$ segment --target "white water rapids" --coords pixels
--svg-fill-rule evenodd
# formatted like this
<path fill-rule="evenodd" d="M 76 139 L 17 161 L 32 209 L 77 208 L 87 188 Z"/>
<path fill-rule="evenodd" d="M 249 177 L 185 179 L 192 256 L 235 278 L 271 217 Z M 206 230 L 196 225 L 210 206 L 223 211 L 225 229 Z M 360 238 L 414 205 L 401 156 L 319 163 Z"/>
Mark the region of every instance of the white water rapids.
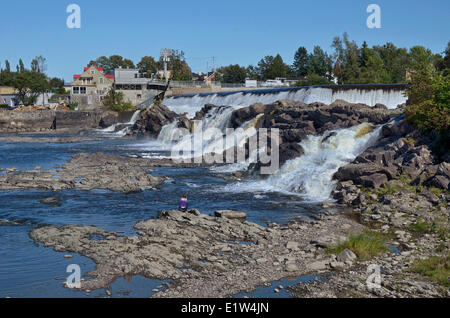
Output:
<path fill-rule="evenodd" d="M 406 102 L 406 98 L 401 90 L 389 89 L 374 89 L 370 90 L 358 89 L 336 90 L 315 87 L 291 91 L 283 91 L 275 93 L 258 94 L 250 93 L 238 93 L 225 95 L 213 94 L 202 96 L 198 95 L 191 97 L 170 98 L 164 99 L 164 104 L 177 113 L 187 113 L 192 118 L 205 104 L 224 105 L 229 107 L 213 107 L 203 119 L 201 126 L 194 127 L 193 132 L 173 142 L 173 136 L 179 122 L 174 122 L 163 127 L 157 141 L 151 143 L 151 148 L 155 151 L 155 142 L 167 150 L 175 145 L 179 148 L 185 148 L 193 150 L 178 157 L 193 158 L 199 154 L 220 153 L 226 150 L 224 142 L 213 138 L 203 138 L 199 144 L 193 140 L 210 128 L 215 128 L 219 135 L 225 135 L 225 131 L 229 124 L 233 110 L 251 105 L 258 102 L 266 104 L 285 99 L 308 103 L 319 102 L 330 104 L 336 100 L 341 99 L 353 103 L 361 103 L 373 106 L 377 104 L 383 104 L 390 108 L 394 108 Z M 260 193 L 275 192 L 300 195 L 306 200 L 314 202 L 328 200 L 335 186 L 332 178 L 339 168 L 351 162 L 359 155 L 375 143 L 378 138 L 381 127 L 373 129 L 368 129 L 370 124 L 362 124 L 355 127 L 328 132 L 321 136 L 310 136 L 299 144 L 304 148 L 304 155 L 286 162 L 277 173 L 263 179 L 249 179 L 227 185 L 222 191 L 239 193 L 244 192 Z M 210 169 L 215 172 L 225 172 L 246 171 L 258 152 L 266 149 L 260 149 L 256 152 L 251 153 L 247 161 L 231 164 L 217 166 Z M 235 142 L 240 143 L 251 135 L 256 134 L 256 129 L 260 118 L 257 117 L 241 125 L 242 130 L 233 135 Z"/>
<path fill-rule="evenodd" d="M 368 133 L 363 134 L 370 124 L 365 123 L 354 127 L 328 132 L 321 136 L 308 136 L 308 138 L 300 143 L 304 150 L 304 155 L 286 162 L 276 174 L 270 176 L 266 179 L 254 180 L 248 180 L 229 185 L 225 187 L 224 191 L 231 192 L 277 192 L 302 195 L 306 200 L 313 201 L 321 201 L 328 200 L 335 186 L 335 182 L 332 178 L 339 168 L 351 162 L 359 155 L 375 143 L 379 136 L 381 126 Z M 239 170 L 239 166 L 235 164 L 235 168 Z"/>

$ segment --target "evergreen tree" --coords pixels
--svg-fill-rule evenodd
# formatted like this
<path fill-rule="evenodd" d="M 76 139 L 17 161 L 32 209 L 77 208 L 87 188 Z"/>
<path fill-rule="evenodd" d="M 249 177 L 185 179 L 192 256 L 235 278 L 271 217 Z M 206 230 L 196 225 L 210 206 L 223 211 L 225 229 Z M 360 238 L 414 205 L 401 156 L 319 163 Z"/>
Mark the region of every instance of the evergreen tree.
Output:
<path fill-rule="evenodd" d="M 295 54 L 294 58 L 294 62 L 292 68 L 294 72 L 297 77 L 304 77 L 308 74 L 308 70 L 309 58 L 307 49 L 304 47 L 299 47 Z"/>

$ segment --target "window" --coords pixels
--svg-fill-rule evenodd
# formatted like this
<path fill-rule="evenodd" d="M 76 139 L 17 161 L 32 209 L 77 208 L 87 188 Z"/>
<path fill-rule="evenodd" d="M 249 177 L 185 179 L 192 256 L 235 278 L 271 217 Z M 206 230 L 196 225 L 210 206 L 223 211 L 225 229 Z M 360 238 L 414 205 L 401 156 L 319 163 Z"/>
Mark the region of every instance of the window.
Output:
<path fill-rule="evenodd" d="M 104 82 L 104 78 L 99 78 L 99 84 L 103 84 Z"/>
<path fill-rule="evenodd" d="M 137 99 L 141 99 L 142 97 L 141 93 L 140 95 L 139 93 L 137 96 Z"/>
<path fill-rule="evenodd" d="M 86 94 L 86 87 L 81 87 L 79 88 L 80 90 L 80 94 Z"/>
<path fill-rule="evenodd" d="M 95 74 L 95 72 L 96 71 L 92 70 L 90 72 L 91 75 Z"/>
<path fill-rule="evenodd" d="M 73 87 L 73 94 L 79 94 L 79 87 Z"/>

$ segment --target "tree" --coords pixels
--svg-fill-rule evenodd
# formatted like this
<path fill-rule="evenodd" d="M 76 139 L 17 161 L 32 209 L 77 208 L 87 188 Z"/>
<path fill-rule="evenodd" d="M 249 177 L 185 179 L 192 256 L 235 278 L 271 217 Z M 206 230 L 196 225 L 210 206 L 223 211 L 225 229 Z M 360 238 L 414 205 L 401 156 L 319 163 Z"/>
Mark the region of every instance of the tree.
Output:
<path fill-rule="evenodd" d="M 17 96 L 20 101 L 25 105 L 31 105 L 35 103 L 39 95 L 45 92 L 49 89 L 49 83 L 47 80 L 46 76 L 42 73 L 35 72 L 27 70 L 22 71 L 24 72 L 19 72 L 14 75 L 13 83 L 13 87 L 18 91 Z"/>
<path fill-rule="evenodd" d="M 292 66 L 292 68 L 294 72 L 297 77 L 304 77 L 308 74 L 308 70 L 309 58 L 307 49 L 304 47 L 299 47 L 295 54 L 294 58 L 294 62 Z"/>
<path fill-rule="evenodd" d="M 113 88 L 108 91 L 108 93 L 104 96 L 103 100 L 103 104 L 108 110 L 117 111 L 122 111 L 131 109 L 135 108 L 132 104 L 128 102 L 124 102 L 124 96 L 122 92 L 115 92 L 117 91 Z"/>
<path fill-rule="evenodd" d="M 432 52 L 429 50 L 421 46 L 415 46 L 410 49 L 409 56 L 409 70 L 411 79 L 410 84 L 407 89 L 407 94 L 411 104 L 420 105 L 432 100 L 434 88 L 433 87 L 433 78 L 435 75 L 435 70 L 432 61 Z"/>
<path fill-rule="evenodd" d="M 334 65 L 333 72 L 338 81 L 339 85 L 343 83 L 342 72 L 342 66 L 344 62 L 344 53 L 343 44 L 341 38 L 337 36 L 333 40 L 331 47 L 334 48 L 334 52 L 332 56 L 334 60 Z"/>
<path fill-rule="evenodd" d="M 392 43 L 389 42 L 382 46 L 374 46 L 373 49 L 381 58 L 383 61 L 385 69 L 389 75 L 389 79 L 387 81 L 391 83 L 405 83 L 406 79 L 406 71 L 408 64 L 408 50 L 404 48 L 398 48 Z"/>
<path fill-rule="evenodd" d="M 274 79 L 278 77 L 286 77 L 289 70 L 289 66 L 284 63 L 282 58 L 279 54 L 275 57 L 271 56 L 267 56 L 260 60 L 258 64 L 259 72 L 263 80 Z"/>
<path fill-rule="evenodd" d="M 66 92 L 64 88 L 64 83 L 65 83 L 63 79 L 60 79 L 55 77 L 49 80 L 49 87 L 51 91 L 52 89 L 55 93 L 60 94 L 65 94 Z"/>
<path fill-rule="evenodd" d="M 46 59 L 41 55 L 33 59 L 31 63 L 31 70 L 34 72 L 45 73 L 47 69 Z"/>
<path fill-rule="evenodd" d="M 168 68 L 171 72 L 171 79 L 177 81 L 188 81 L 192 80 L 192 71 L 185 59 L 183 51 L 179 50 L 171 50 L 170 52 L 168 64 Z M 161 56 L 159 61 L 160 65 L 164 65 L 163 57 Z"/>
<path fill-rule="evenodd" d="M 390 77 L 384 66 L 383 60 L 381 58 L 374 50 L 368 49 L 365 53 L 363 66 L 361 68 L 361 76 L 359 82 L 362 83 L 385 83 L 389 82 Z"/>
<path fill-rule="evenodd" d="M 25 71 L 24 63 L 23 63 L 22 59 L 19 59 L 18 72 L 22 72 Z"/>
<path fill-rule="evenodd" d="M 434 55 L 433 59 L 434 61 L 433 62 L 437 70 L 437 71 L 442 72 L 446 77 L 446 75 L 450 75 L 450 42 L 448 42 L 446 50 L 442 53 L 443 55 L 438 54 Z"/>
<path fill-rule="evenodd" d="M 423 86 L 413 85 L 407 94 L 414 96 L 414 103 L 406 108 L 406 118 L 408 122 L 424 133 L 437 132 L 438 134 L 435 143 L 434 150 L 438 156 L 447 156 L 450 148 L 450 77 L 439 74 L 432 77 L 431 92 L 427 89 L 423 90 Z M 422 98 L 417 98 L 419 96 Z"/>
<path fill-rule="evenodd" d="M 10 64 L 8 60 L 6 60 L 5 63 L 5 71 L 10 72 Z"/>
<path fill-rule="evenodd" d="M 261 75 L 258 68 L 252 65 L 249 65 L 246 70 L 248 78 L 254 80 L 261 80 Z"/>
<path fill-rule="evenodd" d="M 315 74 L 319 76 L 327 79 L 327 81 L 332 80 L 332 60 L 330 56 L 319 47 L 321 46 L 315 46 L 313 53 L 309 55 L 308 59 L 307 68 L 307 74 Z"/>
<path fill-rule="evenodd" d="M 5 69 L 0 71 L 0 86 L 11 86 L 13 82 L 13 73 L 11 73 L 10 68 L 10 64 L 8 60 L 6 60 L 5 63 Z"/>
<path fill-rule="evenodd" d="M 342 78 L 344 83 L 357 83 L 361 74 L 361 70 L 359 64 L 359 50 L 358 46 L 355 41 L 350 41 L 347 33 L 344 33 L 343 38 L 343 43 L 345 44 L 344 57 L 344 62 L 342 66 Z"/>
<path fill-rule="evenodd" d="M 150 78 L 152 74 L 156 73 L 159 69 L 159 64 L 153 57 L 149 56 L 144 56 L 141 60 L 137 65 L 137 67 L 142 74 L 145 74 L 145 77 Z"/>
<path fill-rule="evenodd" d="M 219 68 L 216 73 L 216 79 L 217 81 L 221 81 L 225 83 L 244 83 L 246 79 L 247 75 L 247 69 L 236 64 L 237 65 L 231 65 L 224 67 Z"/>
<path fill-rule="evenodd" d="M 100 57 L 95 60 L 94 64 L 99 67 L 102 67 L 105 74 L 113 74 L 115 69 L 120 67 L 125 68 L 135 68 L 134 62 L 129 59 L 125 59 L 121 56 L 117 55 L 113 55 L 109 57 L 109 58 L 105 56 Z M 92 60 L 91 62 L 88 66 L 92 65 Z"/>

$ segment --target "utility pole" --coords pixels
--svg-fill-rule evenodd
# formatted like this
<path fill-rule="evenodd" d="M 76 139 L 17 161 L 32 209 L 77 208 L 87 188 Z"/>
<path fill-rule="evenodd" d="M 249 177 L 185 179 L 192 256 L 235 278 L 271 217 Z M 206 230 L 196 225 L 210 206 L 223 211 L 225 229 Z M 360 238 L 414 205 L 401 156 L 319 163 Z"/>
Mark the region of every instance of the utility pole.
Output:
<path fill-rule="evenodd" d="M 212 71 L 214 74 L 215 70 L 215 56 L 212 57 L 213 63 Z"/>
<path fill-rule="evenodd" d="M 166 83 L 168 82 L 167 73 L 167 64 L 170 60 L 170 56 L 171 50 L 166 48 L 161 51 L 161 56 L 163 57 L 164 67 L 164 76 Z"/>
<path fill-rule="evenodd" d="M 209 61 L 207 61 L 206 73 L 206 77 L 205 81 L 206 83 L 208 78 L 209 72 Z"/>

